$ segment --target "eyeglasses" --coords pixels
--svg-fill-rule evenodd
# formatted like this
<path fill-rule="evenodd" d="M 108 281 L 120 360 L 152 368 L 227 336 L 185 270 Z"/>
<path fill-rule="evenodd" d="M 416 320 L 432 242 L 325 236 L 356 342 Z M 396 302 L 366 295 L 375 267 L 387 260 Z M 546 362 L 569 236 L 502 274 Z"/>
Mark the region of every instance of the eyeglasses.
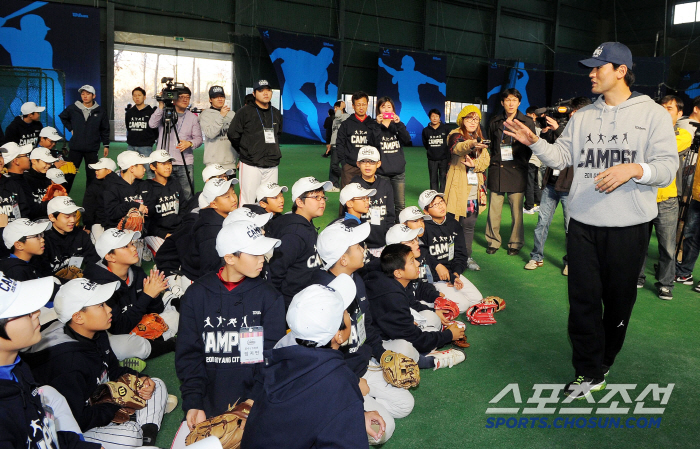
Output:
<path fill-rule="evenodd" d="M 180 95 L 179 94 L 178 99 L 185 100 L 190 100 L 191 97 L 188 95 Z"/>
<path fill-rule="evenodd" d="M 428 206 L 429 210 L 431 208 L 439 207 L 438 206 L 445 204 L 445 202 L 443 199 L 439 199 L 439 200 L 433 203 L 432 205 Z"/>
<path fill-rule="evenodd" d="M 357 197 L 353 198 L 353 201 L 361 201 L 369 203 L 370 202 L 370 198 L 369 196 L 365 196 L 363 197 Z"/>
<path fill-rule="evenodd" d="M 44 234 L 43 232 L 38 234 L 26 236 L 26 239 L 33 239 L 35 238 L 40 239 L 44 238 Z"/>
<path fill-rule="evenodd" d="M 480 119 L 477 117 L 474 117 L 470 118 L 465 118 L 464 121 L 468 123 L 476 123 L 480 122 Z"/>
<path fill-rule="evenodd" d="M 360 163 L 358 164 L 363 165 L 369 165 L 373 166 L 378 164 L 378 161 L 363 160 L 358 162 Z"/>
<path fill-rule="evenodd" d="M 327 201 L 328 197 L 323 195 L 319 196 L 305 196 L 301 198 L 304 199 L 309 198 L 320 202 L 323 201 Z"/>

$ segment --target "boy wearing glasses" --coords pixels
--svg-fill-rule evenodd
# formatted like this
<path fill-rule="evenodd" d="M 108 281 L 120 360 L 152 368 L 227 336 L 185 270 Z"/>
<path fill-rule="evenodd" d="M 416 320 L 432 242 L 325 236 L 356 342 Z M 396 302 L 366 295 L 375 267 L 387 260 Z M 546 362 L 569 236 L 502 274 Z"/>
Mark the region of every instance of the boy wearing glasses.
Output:
<path fill-rule="evenodd" d="M 321 182 L 313 177 L 306 177 L 298 180 L 292 187 L 292 212 L 281 216 L 272 222 L 270 231 L 271 237 L 282 241 L 282 245 L 275 250 L 270 261 L 270 279 L 273 284 L 283 295 L 285 299 L 285 305 L 288 307 L 294 295 L 310 284 L 314 270 L 322 266 L 322 262 L 316 250 L 317 232 L 312 219 L 322 216 L 325 210 L 327 198 L 324 193 L 333 187 L 331 181 Z"/>
<path fill-rule="evenodd" d="M 352 178 L 351 182 L 360 184 L 362 188 L 375 190 L 376 194 L 370 198 L 369 211 L 362 216 L 370 222 L 372 231 L 367 241 L 368 248 L 381 248 L 385 246 L 385 235 L 389 228 L 395 224 L 396 219 L 393 190 L 389 180 L 376 177 L 376 172 L 382 164 L 379 151 L 375 147 L 365 146 L 358 151 L 357 165 L 361 174 Z"/>
<path fill-rule="evenodd" d="M 0 260 L 0 269 L 7 277 L 19 281 L 38 279 L 42 270 L 40 263 L 41 256 L 44 252 L 44 233 L 51 224 L 45 221 L 37 222 L 26 219 L 17 219 L 7 225 L 3 234 L 4 245 L 13 253 L 8 257 Z"/>

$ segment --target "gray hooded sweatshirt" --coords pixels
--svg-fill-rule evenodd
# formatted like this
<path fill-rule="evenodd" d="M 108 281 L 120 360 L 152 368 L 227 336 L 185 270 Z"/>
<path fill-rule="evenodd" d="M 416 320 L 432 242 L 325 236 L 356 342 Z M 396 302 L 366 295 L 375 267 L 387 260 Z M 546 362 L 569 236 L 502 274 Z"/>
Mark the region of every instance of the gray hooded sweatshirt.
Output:
<path fill-rule="evenodd" d="M 235 169 L 238 161 L 238 154 L 229 141 L 227 135 L 228 129 L 235 114 L 231 110 L 225 116 L 221 116 L 220 111 L 214 108 L 210 108 L 203 111 L 199 116 L 199 123 L 204 136 L 204 153 L 203 160 L 205 165 L 218 164 L 222 165 L 225 169 Z"/>
<path fill-rule="evenodd" d="M 541 161 L 553 169 L 563 169 L 572 165 L 574 176 L 569 195 L 569 213 L 572 218 L 582 223 L 599 227 L 624 227 L 649 222 L 657 216 L 658 210 L 656 200 L 658 187 L 665 187 L 672 183 L 679 165 L 673 125 L 669 114 L 649 97 L 635 92 L 630 98 L 613 108 L 606 105 L 601 95 L 594 104 L 581 109 L 574 114 L 562 134 L 553 145 L 541 138 L 531 148 Z M 608 194 L 596 190 L 594 178 L 609 167 L 625 163 L 647 164 L 651 177 L 643 182 L 635 182 L 634 178 Z"/>

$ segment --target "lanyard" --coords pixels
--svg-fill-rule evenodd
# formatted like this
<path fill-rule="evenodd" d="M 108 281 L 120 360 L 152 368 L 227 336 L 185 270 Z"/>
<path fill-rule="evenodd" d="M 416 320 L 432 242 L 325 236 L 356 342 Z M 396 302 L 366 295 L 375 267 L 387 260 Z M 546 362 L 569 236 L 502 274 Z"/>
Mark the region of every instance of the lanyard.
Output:
<path fill-rule="evenodd" d="M 262 125 L 263 129 L 265 129 L 265 125 L 262 118 L 260 113 L 257 107 L 256 110 L 256 111 L 259 117 L 261 123 L 261 127 Z M 271 127 L 273 127 L 274 123 L 275 122 L 272 122 Z M 271 116 L 272 118 L 272 114 L 271 112 Z"/>

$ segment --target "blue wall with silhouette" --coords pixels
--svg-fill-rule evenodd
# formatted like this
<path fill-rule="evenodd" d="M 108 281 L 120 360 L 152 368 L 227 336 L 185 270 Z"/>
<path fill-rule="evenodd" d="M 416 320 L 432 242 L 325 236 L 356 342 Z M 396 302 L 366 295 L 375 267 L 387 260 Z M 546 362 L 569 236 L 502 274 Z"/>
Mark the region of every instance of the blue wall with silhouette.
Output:
<path fill-rule="evenodd" d="M 489 117 L 495 113 L 499 113 L 503 111 L 500 101 L 500 93 L 507 88 L 515 88 L 521 93 L 522 98 L 519 110 L 524 114 L 527 108 L 533 105 L 539 107 L 546 106 L 544 65 L 525 63 L 519 61 L 491 60 L 488 72 L 488 89 L 487 100 Z"/>

